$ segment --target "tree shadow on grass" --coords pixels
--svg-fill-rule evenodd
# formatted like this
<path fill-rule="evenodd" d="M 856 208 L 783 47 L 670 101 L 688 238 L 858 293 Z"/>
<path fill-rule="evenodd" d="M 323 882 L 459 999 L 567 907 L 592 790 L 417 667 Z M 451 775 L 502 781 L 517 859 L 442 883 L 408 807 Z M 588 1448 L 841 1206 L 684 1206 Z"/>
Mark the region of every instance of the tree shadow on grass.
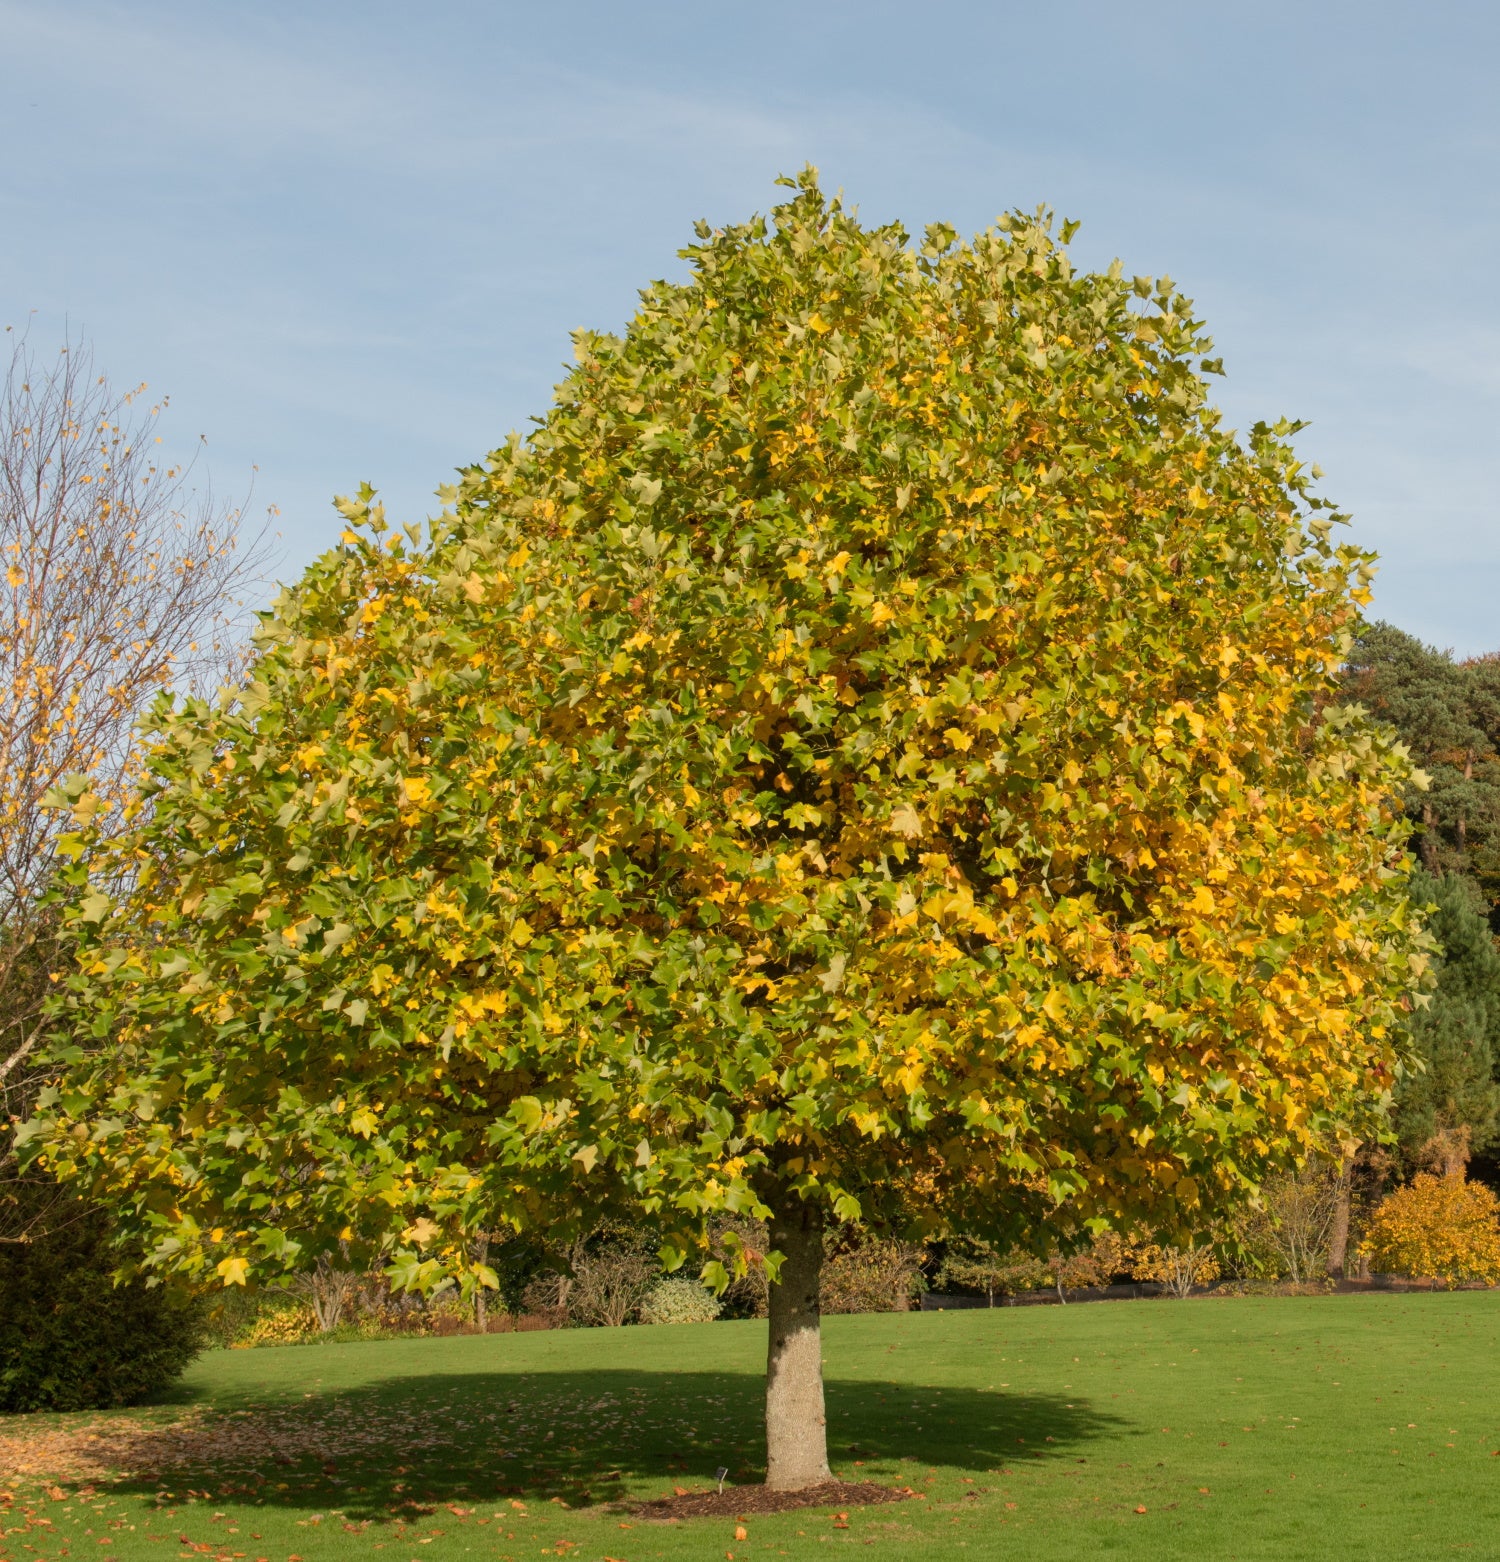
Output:
<path fill-rule="evenodd" d="M 569 1508 L 670 1493 L 674 1484 L 700 1488 L 725 1467 L 733 1484 L 756 1484 L 764 1478 L 763 1381 L 748 1374 L 706 1371 L 550 1370 L 404 1376 L 294 1402 L 195 1417 L 169 1435 L 142 1427 L 142 1443 L 119 1466 L 141 1472 L 112 1482 L 116 1490 L 203 1496 L 299 1509 L 324 1508 L 356 1521 L 394 1519 L 438 1506 L 561 1499 Z M 1077 1458 L 1088 1444 L 1125 1424 L 1079 1399 L 880 1381 L 830 1379 L 827 1386 L 830 1456 L 839 1477 L 884 1480 L 914 1479 L 912 1467 L 983 1472 L 1026 1458 Z"/>

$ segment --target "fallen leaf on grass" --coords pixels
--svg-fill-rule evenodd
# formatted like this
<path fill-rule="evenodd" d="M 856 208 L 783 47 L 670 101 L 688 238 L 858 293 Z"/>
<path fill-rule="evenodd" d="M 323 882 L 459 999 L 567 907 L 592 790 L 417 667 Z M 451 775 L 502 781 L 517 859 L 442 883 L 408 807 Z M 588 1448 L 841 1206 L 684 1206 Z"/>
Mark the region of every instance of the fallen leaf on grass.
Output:
<path fill-rule="evenodd" d="M 1147 1508 L 1143 1505 L 1137 1505 L 1133 1511 L 1137 1514 L 1143 1514 L 1147 1513 Z"/>
<path fill-rule="evenodd" d="M 745 1525 L 737 1525 L 733 1537 L 737 1541 L 743 1541 L 748 1539 L 748 1531 Z"/>

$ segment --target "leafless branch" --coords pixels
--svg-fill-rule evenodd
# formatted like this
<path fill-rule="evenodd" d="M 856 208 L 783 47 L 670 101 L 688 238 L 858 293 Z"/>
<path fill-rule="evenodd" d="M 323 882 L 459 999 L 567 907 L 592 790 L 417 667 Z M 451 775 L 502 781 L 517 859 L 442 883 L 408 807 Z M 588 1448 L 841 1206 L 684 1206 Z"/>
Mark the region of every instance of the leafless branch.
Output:
<path fill-rule="evenodd" d="M 160 689 L 202 690 L 229 665 L 239 624 L 239 594 L 250 586 L 263 559 L 260 537 L 240 546 L 240 510 L 192 484 L 192 470 L 164 461 L 157 426 L 167 403 L 147 399 L 144 386 L 119 394 L 97 370 L 87 348 L 69 344 L 48 364 L 23 335 L 15 339 L 0 385 L 0 1031 L 10 1034 L 0 1080 L 4 1120 L 23 1116 L 39 1082 L 35 1070 L 20 1067 L 35 1056 L 37 1019 L 59 962 L 57 915 L 42 897 L 53 876 L 57 838 L 71 821 L 45 801 L 49 792 L 77 772 L 89 776 L 100 808 L 119 808 L 129 793 L 135 761 L 133 724 Z"/>

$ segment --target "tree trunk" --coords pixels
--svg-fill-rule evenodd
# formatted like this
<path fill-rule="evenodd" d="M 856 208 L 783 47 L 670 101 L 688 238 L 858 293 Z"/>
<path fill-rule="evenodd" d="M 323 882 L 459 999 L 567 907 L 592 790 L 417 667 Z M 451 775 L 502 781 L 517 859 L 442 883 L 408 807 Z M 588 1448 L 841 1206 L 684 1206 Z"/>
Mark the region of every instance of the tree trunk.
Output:
<path fill-rule="evenodd" d="M 474 1293 L 475 1323 L 477 1331 L 481 1334 L 487 1333 L 487 1295 L 483 1285 L 477 1285 Z M 490 1239 L 488 1232 L 480 1232 L 476 1238 L 475 1249 L 475 1258 L 480 1264 L 486 1263 Z"/>
<path fill-rule="evenodd" d="M 1442 1130 L 1433 1138 L 1437 1159 L 1443 1178 L 1465 1178 L 1470 1157 L 1470 1130 L 1464 1125 Z"/>
<path fill-rule="evenodd" d="M 1335 1192 L 1335 1208 L 1330 1232 L 1328 1262 L 1328 1273 L 1342 1279 L 1346 1274 L 1348 1242 L 1350 1230 L 1352 1179 L 1354 1160 L 1353 1152 L 1346 1151 L 1343 1158 L 1339 1180 Z"/>
<path fill-rule="evenodd" d="M 821 1361 L 819 1286 L 823 1256 L 823 1221 L 820 1209 L 778 1189 L 778 1205 L 770 1222 L 769 1245 L 785 1256 L 776 1281 L 768 1290 L 768 1352 L 766 1394 L 767 1488 L 791 1492 L 830 1481 Z"/>
<path fill-rule="evenodd" d="M 1418 845 L 1420 859 L 1427 872 L 1435 874 L 1437 860 L 1434 809 L 1430 803 L 1423 803 L 1423 829 Z"/>
<path fill-rule="evenodd" d="M 1456 823 L 1457 842 L 1460 853 L 1467 853 L 1466 810 L 1460 807 Z M 1465 782 L 1471 782 L 1473 773 L 1473 749 L 1468 749 L 1465 754 L 1464 775 Z"/>

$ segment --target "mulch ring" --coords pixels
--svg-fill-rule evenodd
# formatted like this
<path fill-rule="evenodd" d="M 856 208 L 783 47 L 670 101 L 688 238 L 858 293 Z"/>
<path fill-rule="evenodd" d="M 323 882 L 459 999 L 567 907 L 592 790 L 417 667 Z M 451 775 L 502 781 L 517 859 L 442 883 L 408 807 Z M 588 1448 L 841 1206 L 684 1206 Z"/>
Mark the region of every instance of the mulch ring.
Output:
<path fill-rule="evenodd" d="M 771 1514 L 813 1507 L 845 1508 L 907 1501 L 918 1495 L 909 1487 L 891 1487 L 872 1482 L 831 1481 L 794 1491 L 775 1491 L 760 1485 L 728 1488 L 724 1490 L 678 1491 L 675 1495 L 629 1506 L 631 1515 L 645 1520 L 666 1521 L 703 1517 L 736 1517 Z"/>

